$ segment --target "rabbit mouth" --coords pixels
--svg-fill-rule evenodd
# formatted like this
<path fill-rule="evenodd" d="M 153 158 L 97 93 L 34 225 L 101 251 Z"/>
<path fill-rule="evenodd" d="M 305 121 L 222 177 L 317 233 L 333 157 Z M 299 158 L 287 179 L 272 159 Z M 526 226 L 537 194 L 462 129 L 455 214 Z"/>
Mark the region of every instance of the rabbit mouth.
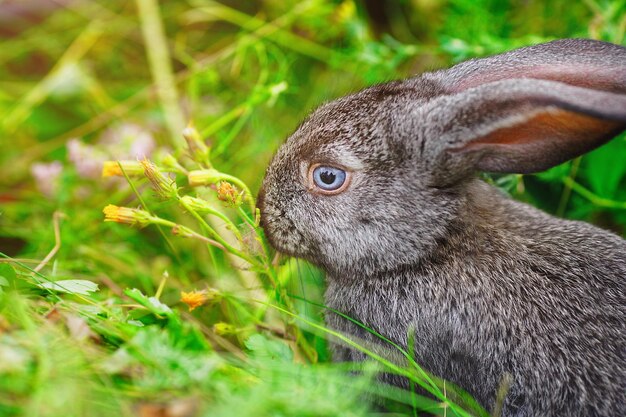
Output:
<path fill-rule="evenodd" d="M 294 222 L 291 220 L 286 212 L 270 204 L 267 204 L 265 192 L 262 190 L 258 197 L 258 205 L 261 215 L 261 219 L 260 224 L 264 231 L 265 235 L 271 246 L 279 252 L 291 256 L 305 256 L 310 251 L 305 242 L 305 237 L 297 228 Z"/>
<path fill-rule="evenodd" d="M 289 219 L 285 213 L 280 213 L 277 215 L 269 215 L 265 212 L 262 212 L 261 219 L 261 225 L 270 244 L 274 248 L 279 252 L 291 256 L 305 256 L 308 252 L 308 247 L 304 244 L 305 240 L 303 235 L 299 232 L 294 223 Z"/>

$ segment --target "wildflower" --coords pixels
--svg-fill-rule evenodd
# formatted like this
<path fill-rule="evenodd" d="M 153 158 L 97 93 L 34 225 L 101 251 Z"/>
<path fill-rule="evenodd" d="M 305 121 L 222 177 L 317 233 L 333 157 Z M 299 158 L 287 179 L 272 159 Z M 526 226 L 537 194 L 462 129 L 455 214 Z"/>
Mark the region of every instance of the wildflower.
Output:
<path fill-rule="evenodd" d="M 129 176 L 133 176 L 140 175 L 144 173 L 144 169 L 139 161 L 124 160 L 122 161 L 105 161 L 103 164 L 102 173 L 102 177 L 120 176 L 124 176 L 124 172 Z"/>
<path fill-rule="evenodd" d="M 191 124 L 183 130 L 182 134 L 187 143 L 188 148 L 191 155 L 196 161 L 201 162 L 208 162 L 210 154 L 210 148 L 205 144 L 200 135 L 198 131 Z"/>
<path fill-rule="evenodd" d="M 189 311 L 193 311 L 196 308 L 202 306 L 207 300 L 207 296 L 205 291 L 195 291 L 190 292 L 181 292 L 181 301 L 188 305 Z"/>
<path fill-rule="evenodd" d="M 208 201 L 198 198 L 190 196 L 183 196 L 180 201 L 186 206 L 187 206 L 193 210 L 201 213 L 210 212 L 214 212 L 214 210 L 211 206 Z"/>
<path fill-rule="evenodd" d="M 102 174 L 102 164 L 107 158 L 101 150 L 93 146 L 85 144 L 80 140 L 75 138 L 70 140 L 67 144 L 68 158 L 74 165 L 79 176 L 88 179 L 96 179 Z"/>
<path fill-rule="evenodd" d="M 356 12 L 356 6 L 353 0 L 346 0 L 339 5 L 336 9 L 334 16 L 338 23 L 344 23 L 350 20 L 355 16 Z"/>
<path fill-rule="evenodd" d="M 151 162 L 145 159 L 139 162 L 143 168 L 145 176 L 147 177 L 159 197 L 166 198 L 174 198 L 177 194 L 177 187 L 174 181 L 161 173 L 157 167 Z"/>
<path fill-rule="evenodd" d="M 238 191 L 233 185 L 226 181 L 222 181 L 218 184 L 217 191 L 217 196 L 219 200 L 226 202 L 230 205 L 236 207 L 242 205 L 243 194 Z"/>
<path fill-rule="evenodd" d="M 144 227 L 151 223 L 151 217 L 149 213 L 142 210 L 116 206 L 109 204 L 103 210 L 105 217 L 104 222 L 114 222 L 131 225 L 132 226 L 138 225 L 140 227 Z"/>
<path fill-rule="evenodd" d="M 141 159 L 150 157 L 156 146 L 155 140 L 150 132 L 146 129 L 136 124 L 128 123 L 124 123 L 109 129 L 103 133 L 99 139 L 98 143 L 118 159 Z"/>
<path fill-rule="evenodd" d="M 188 181 L 190 186 L 196 186 L 209 185 L 214 184 L 220 180 L 220 174 L 217 170 L 213 169 L 207 169 L 203 170 L 193 170 L 188 173 Z"/>
<path fill-rule="evenodd" d="M 96 179 L 101 176 L 122 176 L 119 167 L 113 167 L 112 163 L 104 161 L 111 160 L 128 160 L 130 165 L 132 160 L 149 157 L 156 146 L 151 134 L 140 126 L 132 124 L 124 124 L 108 130 L 101 135 L 95 145 L 87 144 L 77 138 L 71 139 L 67 144 L 68 159 L 73 163 L 79 176 L 88 179 Z M 124 165 L 124 168 L 130 176 L 132 169 L 129 165 L 128 171 Z M 135 171 L 136 174 L 143 173 Z"/>
<path fill-rule="evenodd" d="M 194 309 L 203 305 L 208 302 L 215 301 L 220 298 L 220 293 L 215 289 L 208 289 L 199 291 L 195 290 L 190 292 L 181 292 L 181 301 L 189 306 L 189 311 L 193 311 Z"/>
<path fill-rule="evenodd" d="M 62 164 L 58 161 L 54 161 L 50 163 L 34 163 L 31 167 L 31 173 L 34 178 L 38 190 L 47 197 L 53 197 L 56 193 L 59 183 L 59 177 L 63 169 Z"/>
<path fill-rule="evenodd" d="M 180 172 L 186 175 L 188 172 L 178 161 L 173 155 L 167 153 L 161 159 L 161 165 L 167 170 L 173 172 Z"/>
<path fill-rule="evenodd" d="M 228 323 L 223 322 L 219 322 L 213 325 L 213 331 L 218 335 L 222 336 L 226 335 L 235 334 L 236 332 L 236 327 Z"/>

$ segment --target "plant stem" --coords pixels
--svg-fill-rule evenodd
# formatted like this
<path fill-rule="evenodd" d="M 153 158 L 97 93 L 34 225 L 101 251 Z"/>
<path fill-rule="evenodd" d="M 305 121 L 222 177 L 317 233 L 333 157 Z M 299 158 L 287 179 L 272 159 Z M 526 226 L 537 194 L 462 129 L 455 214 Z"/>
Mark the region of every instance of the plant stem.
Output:
<path fill-rule="evenodd" d="M 179 105 L 179 100 L 172 68 L 170 56 L 159 10 L 157 0 L 136 0 L 150 68 L 157 90 L 166 123 L 171 136 L 172 145 L 183 146 L 182 132 L 185 126 L 183 113 Z"/>
<path fill-rule="evenodd" d="M 563 182 L 572 189 L 572 190 L 588 200 L 593 204 L 599 207 L 614 209 L 619 209 L 626 210 L 626 202 L 622 202 L 608 199 L 601 197 L 595 194 L 573 180 L 569 177 L 563 178 Z"/>
<path fill-rule="evenodd" d="M 566 183 L 565 184 L 556 214 L 560 217 L 563 216 L 567 207 L 567 204 L 571 195 L 572 187 Z M 573 181 L 576 177 L 580 164 L 582 157 L 577 157 L 572 163 L 571 169 L 569 174 L 567 178 L 571 179 Z"/>
<path fill-rule="evenodd" d="M 179 198 L 178 200 L 181 205 L 198 221 L 206 232 L 210 233 L 212 237 L 220 243 L 227 251 L 249 263 L 251 265 L 258 267 L 263 267 L 258 261 L 242 252 L 237 249 L 224 240 L 198 213 L 183 200 Z"/>

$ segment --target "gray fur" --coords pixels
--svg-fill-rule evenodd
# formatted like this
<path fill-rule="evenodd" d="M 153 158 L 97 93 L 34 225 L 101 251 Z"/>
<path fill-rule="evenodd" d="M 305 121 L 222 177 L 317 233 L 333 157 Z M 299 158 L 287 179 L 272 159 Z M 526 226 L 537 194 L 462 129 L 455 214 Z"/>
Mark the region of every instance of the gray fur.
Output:
<path fill-rule="evenodd" d="M 590 40 L 563 40 L 464 63 L 450 69 L 376 86 L 326 104 L 314 112 L 281 147 L 269 167 L 259 197 L 263 226 L 272 244 L 280 251 L 312 261 L 328 273 L 327 305 L 346 314 L 406 347 L 409 328 L 415 328 L 415 358 L 429 371 L 463 387 L 488 409 L 492 409 L 498 385 L 507 372 L 514 380 L 504 405 L 503 416 L 626 416 L 626 240 L 586 223 L 557 219 L 534 208 L 512 200 L 476 178 L 474 171 L 484 169 L 511 172 L 532 172 L 597 147 L 626 128 L 626 48 Z M 347 190 L 331 197 L 309 191 L 305 177 L 312 163 L 329 163 L 352 172 L 352 180 Z M 328 325 L 344 333 L 375 344 L 382 342 L 336 314 L 327 315 Z M 515 132 L 539 128 L 542 134 L 521 144 L 505 142 L 510 128 Z M 335 346 L 335 360 L 363 360 L 362 354 L 342 346 Z M 553 114 L 595 123 L 567 124 L 552 121 Z M 548 124 L 536 123 L 537 114 Z"/>

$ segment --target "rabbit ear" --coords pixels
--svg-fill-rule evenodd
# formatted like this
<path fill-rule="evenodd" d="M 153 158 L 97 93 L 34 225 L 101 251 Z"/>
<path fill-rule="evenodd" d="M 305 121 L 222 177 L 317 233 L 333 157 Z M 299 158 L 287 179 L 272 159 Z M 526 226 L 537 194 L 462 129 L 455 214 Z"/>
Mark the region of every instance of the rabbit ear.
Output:
<path fill-rule="evenodd" d="M 436 153 L 431 160 L 446 163 L 446 168 L 462 175 L 468 168 L 494 172 L 527 173 L 540 171 L 582 154 L 606 142 L 626 128 L 626 48 L 604 42 L 581 39 L 565 39 L 515 50 L 491 57 L 467 61 L 448 69 L 430 74 L 448 93 L 431 101 L 422 109 L 426 118 L 422 125 L 435 130 L 425 137 L 431 138 L 428 149 Z"/>
<path fill-rule="evenodd" d="M 450 93 L 463 91 L 487 83 L 507 79 L 527 78 L 557 81 L 572 85 L 606 91 L 626 93 L 626 48 L 610 43 L 585 39 L 565 39 L 542 44 L 526 47 L 490 57 L 466 61 L 451 68 L 434 74 Z"/>
<path fill-rule="evenodd" d="M 427 160 L 434 161 L 443 178 L 457 174 L 463 175 L 472 170 L 509 173 L 529 173 L 541 171 L 582 154 L 606 142 L 626 128 L 626 95 L 573 86 L 559 82 L 533 79 L 511 79 L 492 82 L 467 89 L 456 94 L 440 96 L 419 109 L 426 140 L 422 147 Z"/>

